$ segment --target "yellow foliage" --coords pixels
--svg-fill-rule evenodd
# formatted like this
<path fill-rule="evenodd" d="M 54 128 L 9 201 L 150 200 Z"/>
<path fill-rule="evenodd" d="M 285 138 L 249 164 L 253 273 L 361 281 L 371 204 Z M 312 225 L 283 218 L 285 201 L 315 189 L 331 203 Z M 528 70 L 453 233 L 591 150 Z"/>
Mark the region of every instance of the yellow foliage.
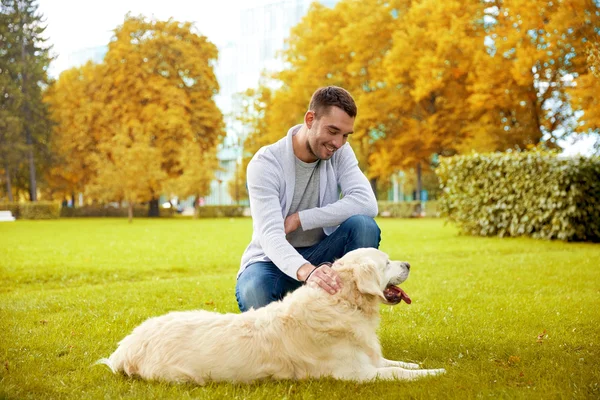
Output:
<path fill-rule="evenodd" d="M 494 4 L 493 23 L 487 32 L 494 42 L 494 53 L 492 57 L 479 56 L 480 64 L 473 77 L 475 98 L 471 102 L 474 118 L 472 131 L 479 131 L 474 137 L 492 136 L 491 150 L 501 150 L 516 146 L 522 148 L 539 143 L 543 137 L 547 147 L 554 147 L 562 134 L 582 131 L 574 122 L 578 103 L 591 108 L 591 103 L 582 103 L 579 96 L 590 97 L 583 91 L 569 94 L 573 86 L 573 79 L 587 74 L 585 59 L 585 43 L 598 40 L 597 28 L 600 24 L 599 7 L 589 0 L 575 0 L 534 2 L 523 0 L 508 0 Z M 586 85 L 586 90 L 594 90 L 593 86 Z"/>
<path fill-rule="evenodd" d="M 104 61 L 98 65 L 91 64 L 65 72 L 48 92 L 47 101 L 57 124 L 52 141 L 63 160 L 63 172 L 58 173 L 69 178 L 74 188 L 85 188 L 87 195 L 99 200 L 126 200 L 132 202 L 143 202 L 155 198 L 166 190 L 182 196 L 207 193 L 213 172 L 217 167 L 216 147 L 224 133 L 223 118 L 212 97 L 219 89 L 212 65 L 217 56 L 217 48 L 203 36 L 196 34 L 192 24 L 172 20 L 164 21 L 148 20 L 142 17 L 127 16 L 123 24 L 116 29 Z"/>
<path fill-rule="evenodd" d="M 229 181 L 228 186 L 228 191 L 231 197 L 237 205 L 240 201 L 248 199 L 248 193 L 246 185 L 246 175 L 245 173 L 246 169 L 242 168 L 242 164 L 237 164 L 233 179 Z"/>
<path fill-rule="evenodd" d="M 590 0 L 543 1 L 515 0 L 477 2 L 424 0 L 340 0 L 333 9 L 315 4 L 297 26 L 292 29 L 283 58 L 286 70 L 273 74 L 273 87 L 280 88 L 270 93 L 260 112 L 253 115 L 259 122 L 246 122 L 253 126 L 245 148 L 253 153 L 261 146 L 281 138 L 290 126 L 301 122 L 311 95 L 316 88 L 328 85 L 342 86 L 352 93 L 357 103 L 358 113 L 351 141 L 362 167 L 373 178 L 387 178 L 396 171 L 413 167 L 418 163 L 427 168 L 433 153 L 446 156 L 471 151 L 501 151 L 517 147 L 524 149 L 544 141 L 547 147 L 553 147 L 563 134 L 598 129 L 598 81 L 588 77 L 586 42 L 598 42 L 599 7 Z M 574 126 L 576 110 L 583 111 L 580 125 Z"/>
<path fill-rule="evenodd" d="M 51 140 L 51 151 L 59 158 L 58 163 L 47 172 L 49 184 L 56 192 L 57 188 L 64 195 L 83 190 L 86 185 L 94 178 L 96 172 L 95 167 L 91 162 L 89 155 L 95 151 L 99 142 L 99 133 L 95 124 L 99 113 L 102 109 L 102 105 L 92 100 L 100 90 L 101 83 L 99 79 L 101 66 L 89 62 L 83 66 L 68 70 L 62 73 L 59 78 L 46 92 L 44 100 L 48 104 L 51 117 L 55 123 Z"/>
<path fill-rule="evenodd" d="M 583 114 L 577 127 L 578 131 L 584 133 L 600 131 L 600 99 L 597 94 L 600 93 L 600 45 L 597 43 L 589 43 L 588 48 L 587 69 L 576 78 L 574 86 L 570 88 L 568 92 L 573 100 L 573 108 L 578 111 L 582 111 Z"/>

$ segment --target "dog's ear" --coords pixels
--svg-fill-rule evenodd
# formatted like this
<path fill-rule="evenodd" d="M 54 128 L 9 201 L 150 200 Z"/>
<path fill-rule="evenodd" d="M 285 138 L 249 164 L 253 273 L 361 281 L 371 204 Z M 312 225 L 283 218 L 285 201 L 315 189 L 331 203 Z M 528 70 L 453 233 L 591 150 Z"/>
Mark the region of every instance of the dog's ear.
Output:
<path fill-rule="evenodd" d="M 362 293 L 380 297 L 385 299 L 381 287 L 381 275 L 379 270 L 375 261 L 369 258 L 362 258 L 354 270 L 354 277 L 358 290 Z"/>

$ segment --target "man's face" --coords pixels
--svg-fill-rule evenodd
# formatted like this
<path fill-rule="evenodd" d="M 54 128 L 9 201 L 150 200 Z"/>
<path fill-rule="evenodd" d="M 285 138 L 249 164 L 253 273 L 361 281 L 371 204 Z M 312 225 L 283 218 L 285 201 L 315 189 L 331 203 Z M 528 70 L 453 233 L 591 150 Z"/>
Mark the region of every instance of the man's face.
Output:
<path fill-rule="evenodd" d="M 338 107 L 332 106 L 320 115 L 318 115 L 313 121 L 311 128 L 309 129 L 307 146 L 312 155 L 317 159 L 326 160 L 330 159 L 336 151 L 346 143 L 349 134 L 353 133 L 354 125 L 354 118 L 349 116 L 345 111 Z"/>

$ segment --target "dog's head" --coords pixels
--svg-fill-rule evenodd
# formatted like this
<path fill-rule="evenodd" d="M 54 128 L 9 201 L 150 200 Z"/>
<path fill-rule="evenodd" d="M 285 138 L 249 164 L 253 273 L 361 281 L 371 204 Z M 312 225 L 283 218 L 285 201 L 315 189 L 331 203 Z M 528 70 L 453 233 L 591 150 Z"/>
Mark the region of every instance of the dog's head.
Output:
<path fill-rule="evenodd" d="M 407 262 L 397 261 L 390 260 L 387 254 L 375 248 L 361 248 L 350 252 L 343 256 L 338 262 L 346 268 L 351 269 L 353 278 L 359 291 L 362 293 L 379 297 L 383 303 L 391 305 L 399 304 L 402 299 L 410 305 L 411 300 L 405 292 L 397 286 L 408 278 L 410 266 Z"/>

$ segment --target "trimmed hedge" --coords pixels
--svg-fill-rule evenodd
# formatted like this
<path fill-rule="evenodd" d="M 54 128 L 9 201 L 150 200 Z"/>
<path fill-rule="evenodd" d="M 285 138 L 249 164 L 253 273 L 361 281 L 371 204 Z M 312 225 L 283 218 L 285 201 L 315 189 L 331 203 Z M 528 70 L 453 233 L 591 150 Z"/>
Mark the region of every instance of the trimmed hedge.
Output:
<path fill-rule="evenodd" d="M 450 221 L 455 222 L 463 233 L 484 236 L 529 236 L 537 238 L 571 241 L 600 241 L 600 157 L 587 158 L 583 157 L 567 158 L 544 152 L 517 152 L 512 153 L 478 154 L 467 156 L 458 156 L 442 159 L 436 171 L 444 193 L 440 200 L 440 210 Z"/>
<path fill-rule="evenodd" d="M 121 217 L 128 218 L 128 207 L 126 206 L 118 208 L 110 206 L 100 205 L 86 205 L 78 207 L 63 207 L 61 210 L 61 217 L 71 218 L 72 217 L 76 218 L 95 217 L 104 217 L 119 218 Z M 148 205 L 134 205 L 133 210 L 133 218 L 143 218 L 148 217 L 149 208 Z M 165 209 L 161 207 L 159 210 L 159 217 L 172 217 L 175 213 L 175 209 Z"/>
<path fill-rule="evenodd" d="M 421 202 L 417 201 L 396 202 L 386 201 L 378 201 L 379 216 L 384 217 L 401 218 L 420 217 L 422 216 L 420 212 Z M 438 205 L 438 201 L 428 201 L 424 203 L 425 217 L 439 217 Z"/>
<path fill-rule="evenodd" d="M 67 218 L 94 217 L 128 217 L 128 208 L 124 207 L 116 208 L 116 207 L 100 205 L 86 205 L 78 207 L 63 207 L 61 210 L 61 217 Z M 148 215 L 148 206 L 138 205 L 133 207 L 133 214 L 134 218 L 147 217 Z"/>
<path fill-rule="evenodd" d="M 197 207 L 196 211 L 198 218 L 208 218 L 231 217 L 240 217 L 244 216 L 244 212 L 245 206 L 231 205 L 207 205 L 203 206 Z"/>
<path fill-rule="evenodd" d="M 27 203 L 18 203 L 18 219 L 58 219 L 60 216 L 60 204 L 55 202 L 31 202 Z"/>

